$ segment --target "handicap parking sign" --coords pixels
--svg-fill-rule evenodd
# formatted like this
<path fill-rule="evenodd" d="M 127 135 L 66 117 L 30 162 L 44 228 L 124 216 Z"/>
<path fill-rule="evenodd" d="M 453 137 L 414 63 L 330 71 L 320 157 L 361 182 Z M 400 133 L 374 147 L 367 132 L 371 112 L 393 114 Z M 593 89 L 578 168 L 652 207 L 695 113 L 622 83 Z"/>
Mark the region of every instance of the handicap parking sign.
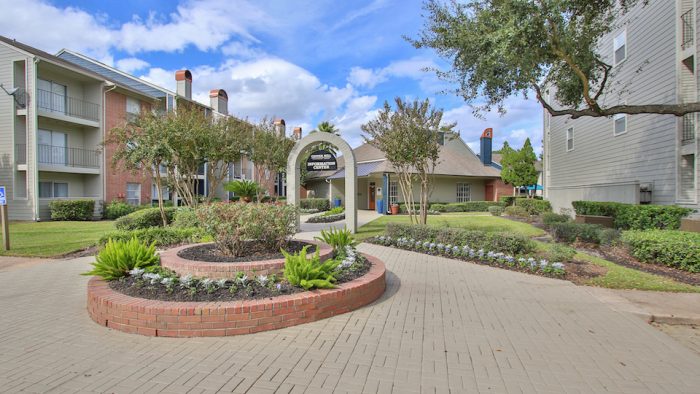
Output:
<path fill-rule="evenodd" d="M 0 186 L 0 206 L 5 205 L 7 204 L 6 195 L 6 190 L 5 186 Z"/>

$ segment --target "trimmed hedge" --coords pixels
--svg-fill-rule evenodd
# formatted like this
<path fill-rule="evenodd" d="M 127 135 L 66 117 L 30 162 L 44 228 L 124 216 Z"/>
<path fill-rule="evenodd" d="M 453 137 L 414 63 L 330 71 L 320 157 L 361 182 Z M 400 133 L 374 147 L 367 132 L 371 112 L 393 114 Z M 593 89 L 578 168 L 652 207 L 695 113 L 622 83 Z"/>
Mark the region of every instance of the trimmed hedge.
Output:
<path fill-rule="evenodd" d="M 500 206 L 492 206 L 488 208 L 488 212 L 493 216 L 500 216 L 503 214 L 504 210 L 504 208 Z"/>
<path fill-rule="evenodd" d="M 613 216 L 615 228 L 625 230 L 629 229 L 634 230 L 640 230 L 661 229 L 674 230 L 678 229 L 682 218 L 693 212 L 692 209 L 669 205 L 640 205 L 611 202 L 579 201 L 573 201 L 572 204 L 577 215 Z"/>
<path fill-rule="evenodd" d="M 54 200 L 49 203 L 49 206 L 52 220 L 61 221 L 88 221 L 93 219 L 95 204 L 95 200 Z"/>
<path fill-rule="evenodd" d="M 530 215 L 540 215 L 548 212 L 552 212 L 552 208 L 550 202 L 546 200 L 537 199 L 533 198 L 516 198 L 515 201 L 515 206 L 521 207 L 527 210 Z"/>
<path fill-rule="evenodd" d="M 317 209 L 320 211 L 326 211 L 330 209 L 330 202 L 328 199 L 320 198 L 308 198 L 304 199 L 301 199 L 298 206 L 302 209 Z"/>
<path fill-rule="evenodd" d="M 552 225 L 556 223 L 563 223 L 570 222 L 572 218 L 567 215 L 563 214 L 557 214 L 552 212 L 548 212 L 541 215 L 542 221 L 545 227 L 548 228 Z"/>
<path fill-rule="evenodd" d="M 577 241 L 607 245 L 617 243 L 620 237 L 620 231 L 613 229 L 605 228 L 599 225 L 573 222 L 568 221 L 566 222 L 553 223 L 549 225 L 549 229 L 552 236 L 556 241 L 560 242 L 573 243 Z"/>
<path fill-rule="evenodd" d="M 470 230 L 466 228 L 441 228 L 422 225 L 415 225 L 395 223 L 388 223 L 386 229 L 386 235 L 395 238 L 405 237 L 425 241 L 429 241 L 439 243 L 457 245 L 467 245 L 474 249 L 492 250 L 515 255 L 529 253 L 535 251 L 536 245 L 526 237 L 518 234 L 509 233 L 489 232 L 478 230 Z"/>
<path fill-rule="evenodd" d="M 154 242 L 156 247 L 163 247 L 187 243 L 194 243 L 200 241 L 203 236 L 202 231 L 196 228 L 153 227 L 134 230 L 117 230 L 107 233 L 100 238 L 99 245 L 105 245 L 109 239 L 117 241 L 127 241 L 134 237 L 143 243 L 149 245 Z"/>
<path fill-rule="evenodd" d="M 115 227 L 120 230 L 131 230 L 142 229 L 150 227 L 161 227 L 163 226 L 160 209 L 156 207 L 157 208 L 150 208 L 139 210 L 125 216 L 121 217 L 115 221 Z M 167 207 L 164 209 L 168 224 L 171 223 L 178 208 L 174 207 Z"/>
<path fill-rule="evenodd" d="M 508 216 L 519 217 L 524 218 L 528 218 L 530 217 L 530 213 L 524 208 L 519 206 L 507 206 L 504 210 L 505 214 Z"/>
<path fill-rule="evenodd" d="M 307 219 L 306 223 L 329 223 L 334 222 L 345 219 L 345 214 L 344 212 L 342 213 L 327 215 L 320 215 L 312 216 Z"/>
<path fill-rule="evenodd" d="M 630 254 L 641 261 L 652 263 L 660 263 L 669 266 L 692 272 L 700 272 L 700 233 L 696 233 L 680 231 L 658 230 L 649 230 L 645 231 L 627 231 L 623 233 L 622 239 L 629 249 Z"/>
<path fill-rule="evenodd" d="M 127 215 L 138 210 L 150 208 L 150 205 L 134 205 L 128 204 L 121 201 L 115 200 L 105 205 L 104 218 L 110 220 L 114 220 Z"/>
<path fill-rule="evenodd" d="M 504 204 L 504 206 L 513 206 L 516 198 L 516 196 L 500 196 L 498 201 Z"/>
<path fill-rule="evenodd" d="M 500 207 L 506 206 L 502 202 L 488 201 L 467 201 L 469 202 L 455 203 L 436 203 L 430 204 L 429 209 L 434 211 L 441 212 L 488 212 L 489 207 L 495 206 Z"/>

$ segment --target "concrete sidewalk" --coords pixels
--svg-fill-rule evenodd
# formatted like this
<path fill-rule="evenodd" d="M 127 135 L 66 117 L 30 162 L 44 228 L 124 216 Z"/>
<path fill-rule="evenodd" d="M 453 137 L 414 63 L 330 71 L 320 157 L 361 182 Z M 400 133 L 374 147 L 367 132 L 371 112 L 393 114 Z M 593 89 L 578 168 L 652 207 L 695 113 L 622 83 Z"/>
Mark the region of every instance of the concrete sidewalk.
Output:
<path fill-rule="evenodd" d="M 700 293 L 677 293 L 631 290 L 622 290 L 592 287 L 584 287 L 589 293 L 615 310 L 634 314 L 643 318 L 647 321 L 668 324 L 700 325 Z"/>

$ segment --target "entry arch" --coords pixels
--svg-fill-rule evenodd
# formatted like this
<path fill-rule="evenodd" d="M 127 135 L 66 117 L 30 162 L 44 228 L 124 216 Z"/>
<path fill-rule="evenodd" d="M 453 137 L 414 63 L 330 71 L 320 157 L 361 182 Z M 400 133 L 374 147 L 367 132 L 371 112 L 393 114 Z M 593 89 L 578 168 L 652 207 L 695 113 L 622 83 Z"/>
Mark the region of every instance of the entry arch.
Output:
<path fill-rule="evenodd" d="M 345 140 L 335 134 L 322 132 L 311 133 L 296 142 L 289 156 L 287 166 L 287 203 L 298 207 L 300 199 L 300 182 L 301 172 L 300 167 L 304 152 L 312 146 L 321 143 L 328 143 L 333 145 L 338 148 L 344 158 L 345 172 L 345 218 L 346 228 L 353 234 L 357 232 L 357 202 L 356 204 L 357 190 L 356 162 L 353 150 Z M 300 222 L 299 215 L 297 212 L 296 223 L 297 230 L 300 228 Z"/>

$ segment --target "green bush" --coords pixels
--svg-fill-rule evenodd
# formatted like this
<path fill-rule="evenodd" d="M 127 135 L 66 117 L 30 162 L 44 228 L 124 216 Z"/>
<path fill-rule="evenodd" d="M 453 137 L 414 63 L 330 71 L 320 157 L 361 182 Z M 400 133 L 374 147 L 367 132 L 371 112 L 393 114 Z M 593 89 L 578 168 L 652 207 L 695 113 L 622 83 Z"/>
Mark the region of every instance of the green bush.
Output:
<path fill-rule="evenodd" d="M 133 230 L 151 227 L 158 227 L 163 225 L 161 215 L 160 209 L 156 207 L 157 208 L 150 208 L 142 209 L 121 217 L 115 221 L 115 227 L 120 230 Z M 164 210 L 168 223 L 171 223 L 178 208 L 172 207 L 166 207 Z"/>
<path fill-rule="evenodd" d="M 257 193 L 261 190 L 261 186 L 256 182 L 249 180 L 235 180 L 225 184 L 224 187 L 225 190 L 231 192 L 245 200 L 250 201 L 257 196 Z"/>
<path fill-rule="evenodd" d="M 245 252 L 244 246 L 246 240 L 256 240 L 262 242 L 271 250 L 279 250 L 296 231 L 296 207 L 284 203 L 280 205 L 263 203 L 215 203 L 199 207 L 196 213 L 203 230 L 212 236 L 220 251 L 225 255 L 240 256 Z"/>
<path fill-rule="evenodd" d="M 499 202 L 500 202 L 506 206 L 513 206 L 516 198 L 515 196 L 500 196 L 499 198 Z"/>
<path fill-rule="evenodd" d="M 645 231 L 625 231 L 622 235 L 622 240 L 627 246 L 631 254 L 639 260 L 650 263 L 660 263 L 669 266 L 692 272 L 700 272 L 700 233 L 665 230 L 649 230 Z"/>
<path fill-rule="evenodd" d="M 127 241 L 120 241 L 110 240 L 98 254 L 94 263 L 92 263 L 93 268 L 91 271 L 81 274 L 83 275 L 98 276 L 108 281 L 120 278 L 126 276 L 131 269 L 138 268 L 145 268 L 155 266 L 159 264 L 160 259 L 155 250 L 155 245 L 152 244 L 149 246 L 139 241 L 134 237 Z"/>
<path fill-rule="evenodd" d="M 598 225 L 572 222 L 564 222 L 562 223 L 554 223 L 550 225 L 550 232 L 554 239 L 560 242 L 572 243 L 578 241 L 599 244 L 601 240 L 600 238 L 600 234 L 602 227 Z"/>
<path fill-rule="evenodd" d="M 599 233 L 600 245 L 616 245 L 619 241 L 621 236 L 621 232 L 619 230 L 607 228 L 601 228 Z"/>
<path fill-rule="evenodd" d="M 567 215 L 563 214 L 558 214 L 551 212 L 546 212 L 541 215 L 542 222 L 547 229 L 553 224 L 558 223 L 565 223 L 571 221 L 571 217 Z"/>
<path fill-rule="evenodd" d="M 195 211 L 191 208 L 187 207 L 180 207 L 174 212 L 172 226 L 180 228 L 186 228 L 199 227 L 200 224 Z"/>
<path fill-rule="evenodd" d="M 343 207 L 335 207 L 323 213 L 322 216 L 327 216 L 343 214 L 345 212 L 345 208 Z"/>
<path fill-rule="evenodd" d="M 330 223 L 338 221 L 345 219 L 345 213 L 339 213 L 341 214 L 325 215 L 317 215 L 309 217 L 306 222 L 309 223 Z"/>
<path fill-rule="evenodd" d="M 574 201 L 572 203 L 577 215 L 609 216 L 614 218 L 614 227 L 623 230 L 630 229 L 635 230 L 658 229 L 666 229 L 671 230 L 678 229 L 682 218 L 694 211 L 692 209 L 669 205 L 644 205 L 626 204 L 614 202 Z"/>
<path fill-rule="evenodd" d="M 469 202 L 453 203 L 435 203 L 430 205 L 430 209 L 439 212 L 487 212 L 489 207 L 496 206 L 502 207 L 505 205 L 501 202 L 487 201 L 467 201 Z"/>
<path fill-rule="evenodd" d="M 202 231 L 194 227 L 186 228 L 164 227 L 151 227 L 147 228 L 134 230 L 117 230 L 107 233 L 100 238 L 99 245 L 105 245 L 110 239 L 122 241 L 127 241 L 134 238 L 146 244 L 153 244 L 157 247 L 165 247 L 179 244 L 192 243 L 200 241 L 202 237 Z"/>
<path fill-rule="evenodd" d="M 318 248 L 311 259 L 307 259 L 307 245 L 299 252 L 294 254 L 290 254 L 283 250 L 285 258 L 284 275 L 291 285 L 303 288 L 307 290 L 315 288 L 331 288 L 335 287 L 333 284 L 336 280 L 334 276 L 334 272 L 340 261 L 333 259 L 329 259 L 322 263 L 320 261 Z"/>
<path fill-rule="evenodd" d="M 93 218 L 95 204 L 95 200 L 54 200 L 49 203 L 49 206 L 52 220 L 61 221 L 87 221 Z"/>
<path fill-rule="evenodd" d="M 547 212 L 552 212 L 552 208 L 550 202 L 546 200 L 537 199 L 533 198 L 515 198 L 515 205 L 523 208 L 527 210 L 530 215 L 540 215 Z"/>
<path fill-rule="evenodd" d="M 447 212 L 447 205 L 449 204 L 437 203 L 432 203 L 434 204 L 430 204 L 429 209 L 438 212 Z"/>
<path fill-rule="evenodd" d="M 526 237 L 518 234 L 509 233 L 487 232 L 479 230 L 471 230 L 464 228 L 441 228 L 422 225 L 415 225 L 395 223 L 389 223 L 386 228 L 386 235 L 395 238 L 405 237 L 410 239 L 462 246 L 467 245 L 474 249 L 493 250 L 511 254 L 523 254 L 531 252 L 535 250 L 535 244 Z"/>
<path fill-rule="evenodd" d="M 131 213 L 139 209 L 139 206 L 135 206 L 118 200 L 115 200 L 105 205 L 104 215 L 105 219 L 114 220 Z"/>
<path fill-rule="evenodd" d="M 321 230 L 320 237 L 313 238 L 327 244 L 331 246 L 335 253 L 344 252 L 347 246 L 355 246 L 356 242 L 352 234 L 349 230 L 345 229 L 336 229 L 332 228 L 328 230 Z"/>
<path fill-rule="evenodd" d="M 567 262 L 572 260 L 577 253 L 575 249 L 565 245 L 559 244 L 554 244 L 547 254 L 548 260 L 552 262 Z"/>
<path fill-rule="evenodd" d="M 529 218 L 530 216 L 529 212 L 524 208 L 519 206 L 508 206 L 506 207 L 505 207 L 504 211 L 507 216 L 519 217 L 524 218 Z"/>
<path fill-rule="evenodd" d="M 494 216 L 500 216 L 503 214 L 504 210 L 504 208 L 500 206 L 492 206 L 488 208 L 489 213 Z"/>
<path fill-rule="evenodd" d="M 330 202 L 328 199 L 320 198 L 308 198 L 299 200 L 299 205 L 301 209 L 317 209 L 320 211 L 326 211 L 330 209 Z"/>

